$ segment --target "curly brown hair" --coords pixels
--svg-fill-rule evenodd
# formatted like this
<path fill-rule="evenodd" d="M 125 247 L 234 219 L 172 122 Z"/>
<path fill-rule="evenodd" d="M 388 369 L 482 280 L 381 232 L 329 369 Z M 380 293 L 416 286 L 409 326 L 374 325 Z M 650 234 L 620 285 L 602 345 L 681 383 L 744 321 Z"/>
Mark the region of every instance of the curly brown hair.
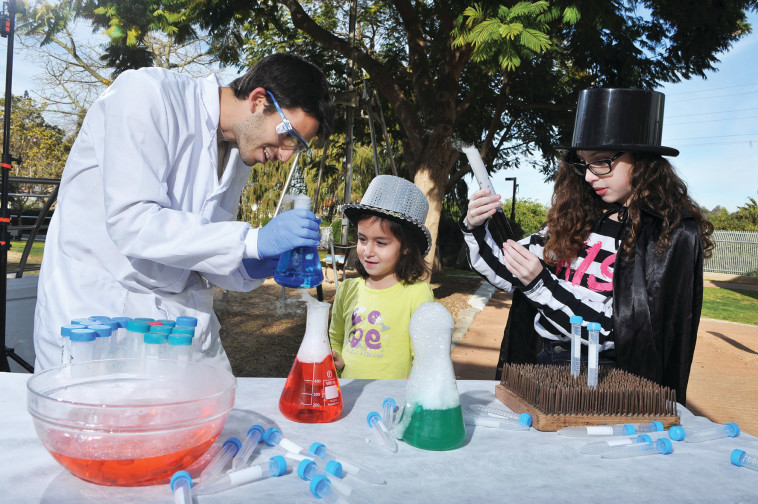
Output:
<path fill-rule="evenodd" d="M 702 214 L 699 208 L 689 196 L 686 184 L 676 173 L 669 161 L 660 155 L 645 153 L 630 153 L 633 161 L 631 172 L 631 188 L 627 217 L 630 224 L 630 231 L 621 247 L 620 256 L 625 260 L 633 260 L 635 244 L 642 224 L 641 212 L 643 207 L 662 215 L 661 231 L 655 250 L 661 253 L 669 247 L 671 233 L 681 222 L 681 210 L 686 210 L 695 220 L 704 249 L 706 258 L 711 256 L 714 244 L 711 238 L 714 227 Z M 552 199 L 552 205 L 547 215 L 547 234 L 545 246 L 545 261 L 554 266 L 561 261 L 569 261 L 579 255 L 593 227 L 603 214 L 614 207 L 601 199 L 583 177 L 577 175 L 571 164 L 577 157 L 571 152 L 560 161 Z"/>

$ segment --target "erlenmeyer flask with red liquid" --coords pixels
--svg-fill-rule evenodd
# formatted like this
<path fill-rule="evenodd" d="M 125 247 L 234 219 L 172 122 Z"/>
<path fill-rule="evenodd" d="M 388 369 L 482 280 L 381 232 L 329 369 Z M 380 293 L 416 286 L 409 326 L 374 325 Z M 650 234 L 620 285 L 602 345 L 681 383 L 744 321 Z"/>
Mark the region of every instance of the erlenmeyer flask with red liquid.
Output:
<path fill-rule="evenodd" d="M 306 332 L 286 381 L 279 402 L 279 407 L 282 414 L 290 420 L 306 423 L 323 423 L 335 420 L 342 414 L 343 401 L 335 367 L 328 338 L 328 319 L 330 304 L 316 300 L 303 290 L 302 295 L 307 305 Z"/>

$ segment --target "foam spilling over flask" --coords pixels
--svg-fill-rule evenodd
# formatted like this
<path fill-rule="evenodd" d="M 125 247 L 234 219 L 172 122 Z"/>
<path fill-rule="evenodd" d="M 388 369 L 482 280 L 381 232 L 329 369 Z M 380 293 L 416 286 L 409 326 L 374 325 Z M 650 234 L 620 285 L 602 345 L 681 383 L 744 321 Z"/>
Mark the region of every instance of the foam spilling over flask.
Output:
<path fill-rule="evenodd" d="M 276 283 L 285 287 L 306 289 L 320 285 L 324 279 L 317 247 L 313 246 L 302 246 L 286 252 L 280 256 L 274 275 Z M 311 202 L 309 197 L 305 195 L 297 195 L 294 199 L 294 209 L 310 209 Z"/>
<path fill-rule="evenodd" d="M 279 402 L 279 408 L 283 415 L 293 421 L 308 423 L 321 423 L 336 420 L 341 414 L 344 405 L 328 338 L 328 320 L 330 304 L 318 301 L 303 290 L 302 296 L 307 306 L 306 332 L 284 386 Z"/>
<path fill-rule="evenodd" d="M 440 451 L 458 448 L 465 440 L 465 428 L 451 356 L 451 342 L 454 325 L 453 317 L 440 302 L 427 302 L 420 305 L 411 316 L 409 331 L 414 351 L 414 361 L 408 380 L 406 391 L 406 402 L 401 417 L 393 431 L 396 437 L 417 448 Z"/>

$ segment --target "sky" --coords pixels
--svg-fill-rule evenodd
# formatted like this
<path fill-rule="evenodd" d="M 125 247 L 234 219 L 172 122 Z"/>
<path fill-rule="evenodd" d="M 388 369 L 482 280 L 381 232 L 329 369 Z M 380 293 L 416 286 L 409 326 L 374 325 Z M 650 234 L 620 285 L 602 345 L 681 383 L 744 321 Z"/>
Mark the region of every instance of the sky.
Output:
<path fill-rule="evenodd" d="M 732 213 L 749 202 L 749 196 L 758 200 L 758 64 L 758 13 L 752 11 L 747 18 L 753 27 L 753 33 L 736 43 L 729 52 L 718 55 L 717 71 L 707 73 L 707 80 L 698 77 L 675 84 L 669 84 L 657 89 L 666 95 L 665 104 L 662 145 L 680 149 L 680 156 L 670 159 L 680 175 L 688 185 L 690 195 L 700 205 L 710 209 L 720 205 Z M 520 169 L 499 171 L 491 178 L 495 189 L 505 199 L 513 194 L 513 182 L 504 179 L 515 176 L 517 185 L 516 199 L 528 198 L 549 206 L 553 183 L 545 183 L 539 171 L 528 163 L 523 163 Z M 20 52 L 16 43 L 13 60 L 12 91 L 17 95 L 35 88 L 34 76 L 41 73 L 39 65 L 29 56 Z M 0 51 L 7 55 L 7 38 L 1 38 Z M 2 78 L 5 83 L 7 65 L 2 65 Z M 472 191 L 478 186 L 467 178 Z"/>

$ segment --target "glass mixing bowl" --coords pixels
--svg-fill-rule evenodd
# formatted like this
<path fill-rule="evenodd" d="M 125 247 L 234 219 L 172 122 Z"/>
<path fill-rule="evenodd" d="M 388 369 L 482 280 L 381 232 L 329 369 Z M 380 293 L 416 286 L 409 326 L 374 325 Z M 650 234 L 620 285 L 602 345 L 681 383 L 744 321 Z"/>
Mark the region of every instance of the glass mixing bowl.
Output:
<path fill-rule="evenodd" d="M 198 362 L 183 362 L 167 360 L 113 359 L 81 362 L 49 369 L 30 378 L 27 385 L 27 406 L 42 444 L 58 462 L 79 478 L 102 485 L 132 486 L 165 483 L 176 470 L 186 467 L 202 455 L 213 443 L 221 432 L 235 401 L 236 379 L 229 371 Z"/>

